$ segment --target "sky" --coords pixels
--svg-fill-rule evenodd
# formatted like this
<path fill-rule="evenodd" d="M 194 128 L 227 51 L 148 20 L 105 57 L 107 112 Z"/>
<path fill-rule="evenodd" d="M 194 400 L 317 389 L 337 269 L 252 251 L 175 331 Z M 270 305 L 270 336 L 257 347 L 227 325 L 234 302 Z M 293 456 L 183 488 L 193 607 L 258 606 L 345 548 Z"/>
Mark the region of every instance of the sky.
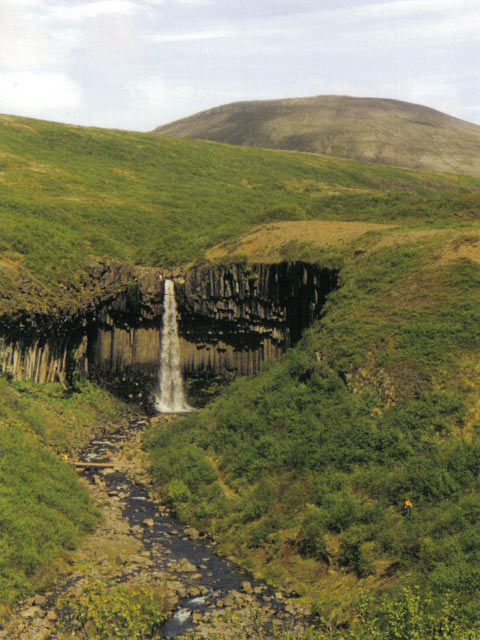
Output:
<path fill-rule="evenodd" d="M 0 0 L 0 112 L 77 124 L 145 131 L 196 112 L 233 101 L 311 96 L 329 94 L 393 98 L 426 105 L 480 125 L 480 0 Z"/>

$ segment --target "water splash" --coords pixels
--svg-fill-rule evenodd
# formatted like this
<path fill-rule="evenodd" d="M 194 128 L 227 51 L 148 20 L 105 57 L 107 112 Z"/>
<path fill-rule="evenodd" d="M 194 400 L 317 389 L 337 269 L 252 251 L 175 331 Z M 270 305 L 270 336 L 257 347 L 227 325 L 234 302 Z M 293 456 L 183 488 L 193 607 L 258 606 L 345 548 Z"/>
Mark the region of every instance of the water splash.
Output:
<path fill-rule="evenodd" d="M 155 409 L 161 413 L 180 413 L 193 411 L 185 399 L 180 364 L 180 347 L 178 335 L 177 312 L 174 285 L 172 280 L 166 279 L 164 285 L 164 303 L 163 322 L 161 334 L 161 340 L 160 363 L 157 388 L 155 392 Z"/>

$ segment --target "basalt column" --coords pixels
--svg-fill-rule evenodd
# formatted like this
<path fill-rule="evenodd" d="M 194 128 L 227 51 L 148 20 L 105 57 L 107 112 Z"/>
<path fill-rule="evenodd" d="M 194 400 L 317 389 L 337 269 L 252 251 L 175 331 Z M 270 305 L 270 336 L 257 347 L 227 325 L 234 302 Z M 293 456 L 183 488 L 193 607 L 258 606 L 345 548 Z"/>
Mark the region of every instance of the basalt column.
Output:
<path fill-rule="evenodd" d="M 170 270 L 134 266 L 111 261 L 94 265 L 86 276 L 81 308 L 64 310 L 59 316 L 47 315 L 31 320 L 0 318 L 0 371 L 14 378 L 45 382 L 57 380 L 67 383 L 75 375 L 87 375 L 101 381 L 113 382 L 113 388 L 133 398 L 148 397 L 155 386 L 161 345 L 161 331 L 164 312 L 164 287 L 166 278 L 174 281 L 179 321 L 180 365 L 185 376 L 218 376 L 229 379 L 239 375 L 255 375 L 264 360 L 275 357 L 299 340 L 302 332 L 319 315 L 328 293 L 338 285 L 336 271 L 303 262 L 248 265 L 219 265 L 205 264 L 188 269 Z"/>
<path fill-rule="evenodd" d="M 53 382 L 60 382 L 66 385 L 71 381 L 74 375 L 88 376 L 86 321 L 81 315 L 64 312 L 57 315 L 51 315 L 39 313 L 20 314 L 16 317 L 0 316 L 0 375 L 4 375 L 13 380 L 27 380 L 42 384 Z"/>
<path fill-rule="evenodd" d="M 90 327 L 88 342 L 88 351 L 90 370 L 97 379 L 106 379 L 120 376 L 127 370 L 134 370 L 155 380 L 158 369 L 158 358 L 160 347 L 160 331 L 162 324 L 164 288 L 164 279 L 160 269 L 136 267 L 115 262 L 98 266 L 94 275 L 102 284 L 102 298 L 98 305 Z"/>
<path fill-rule="evenodd" d="M 186 374 L 203 372 L 230 377 L 241 375 L 254 375 L 264 360 L 277 356 L 287 348 L 297 342 L 302 332 L 320 312 L 327 294 L 337 286 L 336 272 L 302 262 L 244 266 L 239 265 L 221 266 L 204 265 L 190 269 L 186 274 L 183 290 L 183 300 L 179 301 L 181 320 L 179 330 L 181 340 L 182 366 Z"/>

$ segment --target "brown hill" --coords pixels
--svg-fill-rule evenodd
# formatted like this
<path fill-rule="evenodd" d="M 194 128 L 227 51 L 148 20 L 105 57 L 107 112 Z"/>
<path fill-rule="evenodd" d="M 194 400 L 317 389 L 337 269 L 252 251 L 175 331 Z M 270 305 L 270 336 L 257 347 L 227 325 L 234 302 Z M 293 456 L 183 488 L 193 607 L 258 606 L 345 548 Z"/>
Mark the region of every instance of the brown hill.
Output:
<path fill-rule="evenodd" d="M 396 100 L 339 96 L 318 96 L 306 98 L 262 101 L 240 102 L 220 106 L 156 128 L 155 133 L 180 137 L 197 138 L 238 145 L 310 152 L 419 169 L 464 173 L 476 176 L 480 176 L 480 126 L 447 115 L 431 108 Z"/>

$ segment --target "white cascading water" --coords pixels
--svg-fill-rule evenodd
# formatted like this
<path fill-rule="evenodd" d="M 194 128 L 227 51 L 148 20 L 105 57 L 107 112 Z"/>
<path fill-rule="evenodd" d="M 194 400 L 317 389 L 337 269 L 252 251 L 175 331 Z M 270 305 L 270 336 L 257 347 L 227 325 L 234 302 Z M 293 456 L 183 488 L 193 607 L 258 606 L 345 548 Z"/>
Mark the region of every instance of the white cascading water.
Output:
<path fill-rule="evenodd" d="M 177 312 L 174 285 L 172 280 L 166 279 L 164 285 L 164 303 L 163 322 L 161 334 L 160 362 L 157 388 L 155 392 L 155 409 L 161 413 L 181 413 L 193 411 L 185 399 L 180 364 L 180 348 L 177 323 Z"/>

